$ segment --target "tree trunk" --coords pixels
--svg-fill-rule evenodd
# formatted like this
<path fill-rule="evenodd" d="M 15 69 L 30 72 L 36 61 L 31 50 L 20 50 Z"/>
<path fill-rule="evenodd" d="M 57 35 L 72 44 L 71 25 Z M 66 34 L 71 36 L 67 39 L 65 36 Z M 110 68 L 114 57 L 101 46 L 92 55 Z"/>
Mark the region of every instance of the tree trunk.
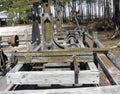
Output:
<path fill-rule="evenodd" d="M 71 21 L 71 11 L 70 13 L 71 9 L 70 1 L 68 1 L 68 9 L 69 13 L 68 11 L 69 18 Z"/>
<path fill-rule="evenodd" d="M 119 11 L 120 13 L 119 6 L 119 0 L 113 0 L 114 13 L 113 15 L 114 21 L 116 24 L 117 25 L 119 25 L 120 22 L 119 21 L 120 17 L 119 19 Z"/>
<path fill-rule="evenodd" d="M 104 19 L 104 1 L 102 1 L 102 19 Z"/>
<path fill-rule="evenodd" d="M 98 6 L 98 18 L 100 18 L 100 13 L 101 5 L 101 1 L 99 0 L 98 3 L 99 1 Z"/>
<path fill-rule="evenodd" d="M 94 11 L 93 9 L 94 13 L 94 18 L 96 19 L 97 14 L 95 13 L 97 13 L 96 8 L 96 3 L 94 3 L 94 8 L 93 6 Z"/>

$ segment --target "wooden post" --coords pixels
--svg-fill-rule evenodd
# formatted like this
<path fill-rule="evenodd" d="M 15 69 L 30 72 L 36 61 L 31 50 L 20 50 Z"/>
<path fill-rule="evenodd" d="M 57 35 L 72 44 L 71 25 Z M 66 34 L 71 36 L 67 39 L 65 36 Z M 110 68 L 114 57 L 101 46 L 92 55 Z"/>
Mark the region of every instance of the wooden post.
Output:
<path fill-rule="evenodd" d="M 74 69 L 74 74 L 75 84 L 76 86 L 79 82 L 78 79 L 79 75 L 79 71 L 78 64 L 76 60 L 76 56 L 73 57 Z"/>

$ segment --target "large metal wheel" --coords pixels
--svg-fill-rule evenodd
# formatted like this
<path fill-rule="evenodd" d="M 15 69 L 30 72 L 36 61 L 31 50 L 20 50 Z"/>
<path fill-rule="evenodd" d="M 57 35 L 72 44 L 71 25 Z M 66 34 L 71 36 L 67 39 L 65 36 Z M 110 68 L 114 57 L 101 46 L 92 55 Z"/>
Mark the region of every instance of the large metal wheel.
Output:
<path fill-rule="evenodd" d="M 13 35 L 9 38 L 8 39 L 8 44 L 12 44 L 10 45 L 14 47 L 16 46 L 19 46 L 19 37 L 17 35 Z"/>

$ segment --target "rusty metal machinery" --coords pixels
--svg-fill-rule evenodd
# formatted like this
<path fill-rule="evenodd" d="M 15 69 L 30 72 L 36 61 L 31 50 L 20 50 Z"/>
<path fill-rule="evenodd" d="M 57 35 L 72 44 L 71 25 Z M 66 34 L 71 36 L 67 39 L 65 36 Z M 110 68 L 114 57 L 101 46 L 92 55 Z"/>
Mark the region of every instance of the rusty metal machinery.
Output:
<path fill-rule="evenodd" d="M 9 69 L 11 69 L 17 64 L 18 60 L 19 59 L 15 56 L 14 56 L 13 52 L 11 55 L 9 59 L 8 58 L 6 54 L 4 53 L 2 49 L 0 49 L 0 75 L 5 76 L 3 75 L 7 75 L 5 74 L 11 70 Z"/>
<path fill-rule="evenodd" d="M 2 75 L 4 75 L 5 72 L 8 59 L 7 57 L 1 49 L 0 51 L 0 71 L 4 72 L 3 73 Z"/>
<path fill-rule="evenodd" d="M 27 39 L 30 43 L 29 47 L 27 52 L 17 52 L 13 53 L 12 62 L 11 60 L 9 64 L 14 64 L 13 65 L 18 63 L 19 65 L 19 62 L 22 62 L 22 64 L 27 63 L 32 67 L 34 67 L 35 66 L 31 66 L 31 63 L 39 63 L 43 65 L 41 66 L 41 65 L 37 67 L 44 67 L 45 64 L 48 63 L 56 63 L 57 65 L 57 62 L 62 63 L 63 63 L 64 66 L 65 61 L 69 66 L 69 67 L 75 71 L 75 83 L 71 83 L 73 84 L 77 84 L 79 83 L 78 79 L 79 80 L 78 76 L 79 74 L 79 66 L 84 65 L 85 69 L 88 68 L 89 68 L 89 63 L 87 67 L 85 63 L 93 62 L 93 52 L 107 52 L 107 50 L 105 49 L 91 49 L 85 48 L 85 47 L 81 39 L 82 36 L 83 38 L 83 35 L 81 35 L 82 29 L 66 30 L 63 31 L 62 28 L 60 31 L 54 32 L 55 31 L 54 27 L 54 23 L 53 16 L 50 11 L 50 0 L 45 0 L 47 1 L 43 1 L 44 13 L 42 13 L 41 18 L 41 24 L 42 28 L 41 31 L 40 31 L 37 20 L 36 19 L 36 14 L 38 5 L 36 3 L 34 4 L 33 5 L 34 10 L 33 15 L 33 19 L 32 34 L 32 38 L 31 40 Z M 19 40 L 19 38 L 17 35 L 13 35 L 15 36 L 11 36 L 8 40 L 8 43 L 12 45 L 14 48 L 14 46 L 18 46 L 20 41 L 26 41 L 24 40 Z M 6 64 L 7 60 L 1 59 L 1 65 L 5 65 L 7 66 L 8 64 Z M 92 80 L 96 80 L 95 84 L 96 83 L 100 82 L 97 80 L 99 79 L 98 72 L 97 71 L 96 75 L 97 78 Z M 2 50 L 1 58 L 5 56 Z M 11 84 L 10 82 L 12 82 L 7 81 Z M 89 80 L 88 83 L 90 83 Z M 15 61 L 14 59 L 15 57 Z M 11 74 L 10 76 L 12 76 Z M 2 70 L 2 67 L 1 68 Z M 38 69 L 39 71 L 39 68 Z"/>
<path fill-rule="evenodd" d="M 41 15 L 41 30 L 39 27 L 38 20 L 37 22 L 36 15 L 38 5 L 36 3 L 37 1 L 40 2 L 39 0 L 36 0 L 34 4 L 33 5 L 33 11 L 34 9 L 33 15 L 32 36 L 31 34 L 32 39 L 27 38 L 27 40 L 22 40 L 16 35 L 12 36 L 8 39 L 8 43 L 12 45 L 13 47 L 18 46 L 20 42 L 25 41 L 29 42 L 28 49 L 29 50 L 23 51 L 17 51 L 13 52 L 9 60 L 1 48 L 0 51 L 0 71 L 1 71 L 5 74 L 7 73 L 6 78 L 7 76 L 7 83 L 9 84 L 13 84 L 17 86 L 17 85 L 22 87 L 22 85 L 34 86 L 35 85 L 40 88 L 43 86 L 47 86 L 49 87 L 53 85 L 58 85 L 62 87 L 69 86 L 73 87 L 80 86 L 78 87 L 85 86 L 99 86 L 100 84 L 100 73 L 98 68 L 98 64 L 95 60 L 96 53 L 102 53 L 107 54 L 109 49 L 105 48 L 98 48 L 97 46 L 98 40 L 95 32 L 92 37 L 90 36 L 93 39 L 92 43 L 93 47 L 89 49 L 90 45 L 86 42 L 86 36 L 89 36 L 89 35 L 86 28 L 78 26 L 72 30 L 68 30 L 62 29 L 60 24 L 60 19 L 58 20 L 57 27 L 55 31 L 54 24 L 54 20 L 53 16 L 50 11 L 50 4 L 51 4 L 50 0 L 42 0 L 44 11 Z M 1 41 L 0 43 L 1 43 L 6 41 Z M 19 90 L 18 88 L 15 90 Z"/>
<path fill-rule="evenodd" d="M 32 40 L 30 39 L 23 40 L 19 40 L 19 36 L 17 35 L 13 35 L 11 36 L 5 41 L 0 41 L 0 43 L 5 43 L 5 42 L 9 44 L 13 47 L 18 47 L 19 46 L 19 42 L 23 42 L 27 41 L 32 43 Z"/>

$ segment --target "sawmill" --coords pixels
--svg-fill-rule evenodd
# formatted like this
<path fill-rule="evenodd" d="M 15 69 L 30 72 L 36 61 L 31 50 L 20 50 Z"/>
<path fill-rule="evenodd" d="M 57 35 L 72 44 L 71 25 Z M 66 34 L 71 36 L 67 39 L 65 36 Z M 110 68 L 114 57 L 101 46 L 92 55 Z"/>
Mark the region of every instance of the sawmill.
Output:
<path fill-rule="evenodd" d="M 4 77 L 7 82 L 7 86 L 5 90 L 0 92 L 0 94 L 119 94 L 120 92 L 120 61 L 116 59 L 116 57 L 110 52 L 111 48 L 106 48 L 99 40 L 96 31 L 89 35 L 89 31 L 86 26 L 81 26 L 78 21 L 77 17 L 73 15 L 76 25 L 75 27 L 70 26 L 69 28 L 62 27 L 62 24 L 60 18 L 60 14 L 57 10 L 58 17 L 54 20 L 53 15 L 50 9 L 50 5 L 52 0 L 32 0 L 28 2 L 21 5 L 16 5 L 13 7 L 21 7 L 29 4 L 33 6 L 32 23 L 31 33 L 27 30 L 19 32 L 11 32 L 3 33 L 5 32 L 0 33 L 0 76 Z M 39 4 L 42 4 L 44 12 L 40 15 L 41 23 L 41 27 L 39 27 L 39 23 L 36 15 L 38 11 L 37 11 Z M 15 49 L 9 52 L 6 51 L 3 45 L 5 43 Z M 19 50 L 15 50 L 21 46 L 21 44 L 24 44 L 25 49 Z"/>

